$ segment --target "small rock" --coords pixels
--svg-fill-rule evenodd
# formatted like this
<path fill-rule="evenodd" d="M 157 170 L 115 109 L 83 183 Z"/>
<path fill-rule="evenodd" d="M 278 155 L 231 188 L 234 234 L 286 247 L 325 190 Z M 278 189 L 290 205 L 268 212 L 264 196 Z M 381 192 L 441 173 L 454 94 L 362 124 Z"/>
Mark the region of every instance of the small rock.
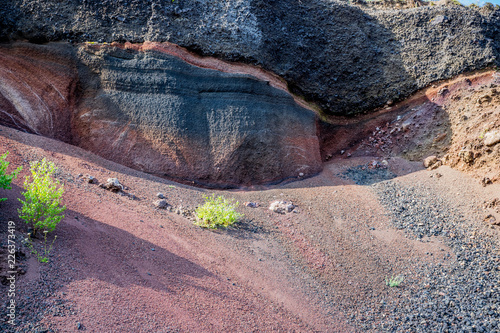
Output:
<path fill-rule="evenodd" d="M 442 24 L 442 23 L 447 21 L 447 17 L 442 15 L 437 15 L 430 23 L 430 25 L 433 26 L 437 25 Z"/>
<path fill-rule="evenodd" d="M 277 213 L 282 214 L 289 213 L 293 211 L 296 206 L 295 206 L 291 203 L 289 203 L 285 201 L 275 201 L 269 206 L 269 210 L 271 210 Z"/>
<path fill-rule="evenodd" d="M 449 92 L 448 88 L 446 87 L 441 88 L 438 92 L 438 95 L 444 95 Z"/>
<path fill-rule="evenodd" d="M 438 161 L 438 159 L 437 157 L 433 155 L 434 156 L 430 156 L 424 159 L 423 164 L 425 168 L 427 168 L 434 164 Z"/>
<path fill-rule="evenodd" d="M 83 330 L 83 325 L 79 322 L 77 322 L 76 325 L 78 330 Z"/>
<path fill-rule="evenodd" d="M 491 132 L 487 132 L 484 136 L 484 144 L 487 146 L 492 146 L 498 143 L 500 143 L 500 131 L 489 131 Z"/>
<path fill-rule="evenodd" d="M 133 194 L 129 193 L 126 194 L 129 199 L 132 200 L 139 200 L 139 198 Z"/>
<path fill-rule="evenodd" d="M 161 199 L 156 201 L 155 200 L 154 205 L 155 207 L 161 209 L 166 209 L 168 205 L 167 201 L 165 199 Z"/>
<path fill-rule="evenodd" d="M 98 180 L 94 177 L 90 175 L 86 175 L 85 178 L 89 184 L 98 184 Z"/>
<path fill-rule="evenodd" d="M 160 199 L 165 199 L 165 197 L 163 193 L 159 192 L 158 194 L 157 192 L 157 197 Z"/>
<path fill-rule="evenodd" d="M 408 131 L 411 124 L 411 122 L 406 122 L 402 124 L 402 130 L 406 132 L 407 131 Z"/>
<path fill-rule="evenodd" d="M 301 172 L 300 174 L 299 172 L 299 177 L 303 177 L 304 175 L 305 174 Z"/>
<path fill-rule="evenodd" d="M 492 182 L 490 178 L 486 177 L 484 177 L 483 179 L 482 177 L 481 183 L 483 187 L 485 187 L 490 184 L 492 184 Z"/>
<path fill-rule="evenodd" d="M 244 205 L 245 206 L 252 208 L 256 208 L 260 206 L 259 205 L 258 203 L 250 202 L 245 202 Z"/>
<path fill-rule="evenodd" d="M 496 208 L 494 207 L 499 206 L 500 208 L 500 199 L 496 198 L 493 199 L 488 201 L 484 201 L 484 208 Z"/>
<path fill-rule="evenodd" d="M 459 152 L 459 156 L 462 161 L 468 164 L 472 164 L 474 161 L 474 153 L 470 150 L 463 150 Z"/>
<path fill-rule="evenodd" d="M 104 188 L 113 192 L 117 192 L 123 190 L 123 185 L 121 185 L 117 178 L 108 178 L 107 182 L 108 183 L 99 185 Z"/>
<path fill-rule="evenodd" d="M 438 160 L 437 162 L 431 165 L 428 169 L 430 170 L 434 170 L 441 166 L 442 165 L 442 161 Z"/>
<path fill-rule="evenodd" d="M 484 219 L 485 222 L 491 225 L 500 225 L 500 221 L 497 221 L 495 217 L 493 215 L 489 214 L 490 215 L 487 215 Z"/>

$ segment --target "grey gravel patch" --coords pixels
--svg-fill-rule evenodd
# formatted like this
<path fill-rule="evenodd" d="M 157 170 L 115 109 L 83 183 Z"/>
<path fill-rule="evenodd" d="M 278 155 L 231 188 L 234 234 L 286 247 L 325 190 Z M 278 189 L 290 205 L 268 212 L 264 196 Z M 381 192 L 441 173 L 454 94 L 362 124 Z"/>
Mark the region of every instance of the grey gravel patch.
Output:
<path fill-rule="evenodd" d="M 361 165 L 354 167 L 350 168 L 338 175 L 341 176 L 340 177 L 354 181 L 358 185 L 371 185 L 383 181 L 392 179 L 396 177 L 397 175 L 385 168 L 371 168 L 366 165 Z"/>
<path fill-rule="evenodd" d="M 417 332 L 498 332 L 500 328 L 500 279 L 498 247 L 492 239 L 481 235 L 476 235 L 464 216 L 449 207 L 455 207 L 422 185 L 404 187 L 394 181 L 387 181 L 372 186 L 381 202 L 388 210 L 394 226 L 404 231 L 409 238 L 420 239 L 426 236 L 442 236 L 455 255 L 457 260 L 450 260 L 450 265 L 434 264 L 426 264 L 417 269 L 417 276 L 412 279 L 418 284 L 411 289 L 408 298 L 391 309 L 390 316 L 382 320 L 378 328 L 385 331 L 398 332 L 408 331 Z"/>

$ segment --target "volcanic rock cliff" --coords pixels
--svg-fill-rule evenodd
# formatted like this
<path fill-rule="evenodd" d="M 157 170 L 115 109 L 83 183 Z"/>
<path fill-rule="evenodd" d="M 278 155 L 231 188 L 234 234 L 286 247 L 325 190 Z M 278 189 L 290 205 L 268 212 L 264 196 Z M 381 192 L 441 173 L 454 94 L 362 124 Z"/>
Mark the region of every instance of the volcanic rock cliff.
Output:
<path fill-rule="evenodd" d="M 0 123 L 77 145 L 113 160 L 144 171 L 205 185 L 232 186 L 274 182 L 288 178 L 311 175 L 321 170 L 320 145 L 317 132 L 326 129 L 319 122 L 331 116 L 353 116 L 404 98 L 432 82 L 452 77 L 463 72 L 495 66 L 500 63 L 500 11 L 477 10 L 461 7 L 448 7 L 377 11 L 334 1 L 194 0 L 158 1 L 131 0 L 76 1 L 29 1 L 8 0 L 0 3 L 0 39 L 5 42 L 0 48 Z M 167 43 L 174 43 L 184 48 L 181 53 L 195 59 L 193 52 L 212 59 L 211 64 L 190 60 L 170 50 L 176 46 Z"/>

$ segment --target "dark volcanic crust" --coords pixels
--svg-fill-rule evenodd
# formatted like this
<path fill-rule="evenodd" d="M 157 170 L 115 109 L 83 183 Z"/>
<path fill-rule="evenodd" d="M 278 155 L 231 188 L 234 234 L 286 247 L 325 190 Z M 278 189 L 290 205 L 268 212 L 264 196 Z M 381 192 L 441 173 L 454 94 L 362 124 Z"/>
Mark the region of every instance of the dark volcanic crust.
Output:
<path fill-rule="evenodd" d="M 327 114 L 350 115 L 366 111 L 384 104 L 389 100 L 401 99 L 434 81 L 449 78 L 462 72 L 498 65 L 500 44 L 500 11 L 477 10 L 463 7 L 432 7 L 395 11 L 368 11 L 339 2 L 316 0 L 243 0 L 237 1 L 215 0 L 211 1 L 189 0 L 162 1 L 126 0 L 71 0 L 62 2 L 45 0 L 11 0 L 0 3 L 0 39 L 27 39 L 33 42 L 40 42 L 64 40 L 77 42 L 88 41 L 110 42 L 115 41 L 169 41 L 206 55 L 215 55 L 224 59 L 257 64 L 285 78 L 293 92 L 317 103 Z"/>

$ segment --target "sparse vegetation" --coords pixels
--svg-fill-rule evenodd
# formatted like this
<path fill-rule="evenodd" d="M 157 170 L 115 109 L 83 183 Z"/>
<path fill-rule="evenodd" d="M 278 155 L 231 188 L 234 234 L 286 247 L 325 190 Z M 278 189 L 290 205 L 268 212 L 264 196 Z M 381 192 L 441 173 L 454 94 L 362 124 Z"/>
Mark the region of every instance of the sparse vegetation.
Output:
<path fill-rule="evenodd" d="M 28 233 L 28 238 L 25 239 L 25 243 L 28 248 L 30 249 L 31 253 L 36 255 L 37 259 L 40 263 L 45 263 L 49 261 L 48 259 L 48 255 L 49 255 L 52 249 L 54 243 L 57 237 L 57 234 L 54 238 L 48 249 L 47 248 L 47 235 L 48 231 L 46 230 L 42 233 L 44 233 L 44 237 L 43 252 L 38 252 L 32 243 L 31 237 L 31 233 Z"/>
<path fill-rule="evenodd" d="M 5 189 L 11 189 L 10 185 L 13 179 L 15 179 L 20 171 L 22 170 L 22 167 L 19 167 L 11 173 L 7 175 L 7 168 L 9 167 L 9 163 L 10 162 L 6 161 L 6 157 L 8 156 L 9 152 L 7 152 L 0 156 L 0 188 Z M 0 202 L 7 200 L 6 198 L 0 198 Z"/>
<path fill-rule="evenodd" d="M 209 197 L 205 197 L 205 201 L 204 205 L 196 209 L 195 213 L 197 220 L 196 224 L 202 227 L 213 229 L 220 227 L 227 227 L 232 225 L 245 215 L 239 213 L 235 210 L 239 203 L 232 200 L 227 199 L 222 196 L 215 197 L 215 194 Z"/>
<path fill-rule="evenodd" d="M 480 140 L 484 139 L 484 135 L 489 131 L 489 128 L 486 128 L 482 130 L 479 135 L 479 139 L 482 139 Z"/>
<path fill-rule="evenodd" d="M 404 277 L 400 275 L 396 275 L 398 276 L 392 276 L 389 278 L 385 277 L 386 285 L 392 288 L 393 287 L 397 287 L 404 281 Z"/>
<path fill-rule="evenodd" d="M 26 177 L 24 184 L 25 191 L 22 194 L 26 200 L 18 199 L 22 204 L 22 208 L 18 210 L 20 218 L 24 220 L 27 224 L 32 224 L 34 236 L 38 230 L 43 230 L 49 232 L 53 231 L 57 225 L 65 216 L 61 214 L 66 210 L 66 206 L 60 206 L 61 198 L 65 188 L 56 180 L 52 176 L 57 169 L 53 162 L 47 161 L 45 158 L 40 161 L 30 162 L 30 175 Z"/>

